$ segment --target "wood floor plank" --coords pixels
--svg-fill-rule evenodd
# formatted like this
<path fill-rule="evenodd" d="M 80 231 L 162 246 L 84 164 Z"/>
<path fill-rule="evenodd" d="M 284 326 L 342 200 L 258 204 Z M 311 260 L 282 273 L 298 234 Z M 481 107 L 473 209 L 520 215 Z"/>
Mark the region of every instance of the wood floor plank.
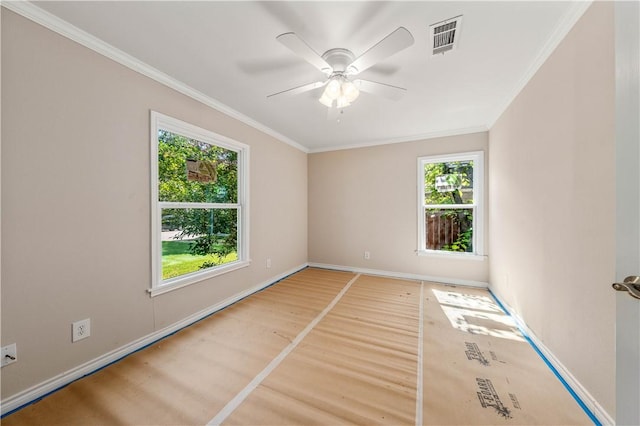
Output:
<path fill-rule="evenodd" d="M 2 419 L 4 426 L 37 424 L 56 425 L 131 425 L 204 424 L 278 354 L 311 320 L 317 316 L 355 274 L 341 272 L 307 269 L 227 308 L 183 330 L 96 373 L 75 382 L 53 394 Z"/>

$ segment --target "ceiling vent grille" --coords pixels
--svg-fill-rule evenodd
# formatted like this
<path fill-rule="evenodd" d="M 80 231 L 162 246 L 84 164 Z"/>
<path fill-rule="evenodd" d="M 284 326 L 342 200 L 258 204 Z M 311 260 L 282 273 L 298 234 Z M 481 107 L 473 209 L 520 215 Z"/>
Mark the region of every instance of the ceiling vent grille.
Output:
<path fill-rule="evenodd" d="M 430 32 L 429 37 L 431 44 L 431 55 L 434 56 L 439 54 L 443 54 L 456 48 L 458 44 L 462 22 L 462 15 L 434 24 L 429 27 Z"/>

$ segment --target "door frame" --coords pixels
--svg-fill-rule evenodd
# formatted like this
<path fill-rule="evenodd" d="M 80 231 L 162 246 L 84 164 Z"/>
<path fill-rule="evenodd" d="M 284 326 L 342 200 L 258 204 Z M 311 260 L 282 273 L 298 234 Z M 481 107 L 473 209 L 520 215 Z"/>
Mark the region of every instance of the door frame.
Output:
<path fill-rule="evenodd" d="M 616 80 L 615 123 L 616 171 L 616 282 L 621 282 L 627 275 L 640 275 L 640 124 L 637 119 L 640 115 L 639 101 L 640 95 L 639 55 L 640 47 L 639 39 L 640 5 L 637 1 L 615 1 L 615 56 Z M 616 425 L 640 425 L 640 420 L 640 340 L 640 301 L 631 297 L 625 292 L 616 292 L 616 377 Z"/>

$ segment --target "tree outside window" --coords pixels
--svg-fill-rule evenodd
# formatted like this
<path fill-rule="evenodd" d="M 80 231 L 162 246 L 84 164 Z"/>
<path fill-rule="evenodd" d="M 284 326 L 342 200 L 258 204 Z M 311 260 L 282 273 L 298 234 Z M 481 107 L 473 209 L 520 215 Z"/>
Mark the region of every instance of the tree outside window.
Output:
<path fill-rule="evenodd" d="M 477 215 L 480 204 L 478 199 L 480 190 L 479 176 L 482 169 L 482 153 L 468 153 L 445 156 L 423 157 L 418 160 L 420 181 L 419 203 L 420 207 L 419 217 L 420 223 L 419 252 L 437 251 L 446 252 L 477 253 L 477 245 L 478 237 L 474 234 L 480 224 Z"/>
<path fill-rule="evenodd" d="M 184 122 L 152 112 L 152 165 L 156 175 L 152 178 L 153 216 L 153 283 L 151 293 L 156 288 L 183 285 L 248 265 L 247 208 L 246 165 L 248 161 L 248 146 L 236 142 Z"/>

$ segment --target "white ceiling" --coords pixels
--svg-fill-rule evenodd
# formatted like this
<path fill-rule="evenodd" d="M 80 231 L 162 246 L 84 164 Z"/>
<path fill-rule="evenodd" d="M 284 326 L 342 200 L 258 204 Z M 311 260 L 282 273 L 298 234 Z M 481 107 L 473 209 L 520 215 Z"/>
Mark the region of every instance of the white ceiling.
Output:
<path fill-rule="evenodd" d="M 38 6 L 264 126 L 312 152 L 349 146 L 360 146 L 417 139 L 430 136 L 487 130 L 575 20 L 584 3 L 551 1 L 443 2 L 332 2 L 318 1 L 296 2 L 173 2 L 155 1 L 133 2 L 36 2 Z M 324 75 L 276 41 L 276 35 L 293 31 L 319 53 L 335 47 L 348 48 L 357 57 L 399 26 L 407 28 L 415 38 L 414 45 L 361 73 L 358 77 L 407 88 L 404 99 L 394 101 L 364 93 L 342 115 L 340 122 L 327 120 L 327 109 L 317 101 L 322 89 L 291 97 L 267 99 L 268 94 L 323 79 Z M 458 50 L 430 58 L 428 52 L 428 25 L 462 14 L 463 23 Z"/>

